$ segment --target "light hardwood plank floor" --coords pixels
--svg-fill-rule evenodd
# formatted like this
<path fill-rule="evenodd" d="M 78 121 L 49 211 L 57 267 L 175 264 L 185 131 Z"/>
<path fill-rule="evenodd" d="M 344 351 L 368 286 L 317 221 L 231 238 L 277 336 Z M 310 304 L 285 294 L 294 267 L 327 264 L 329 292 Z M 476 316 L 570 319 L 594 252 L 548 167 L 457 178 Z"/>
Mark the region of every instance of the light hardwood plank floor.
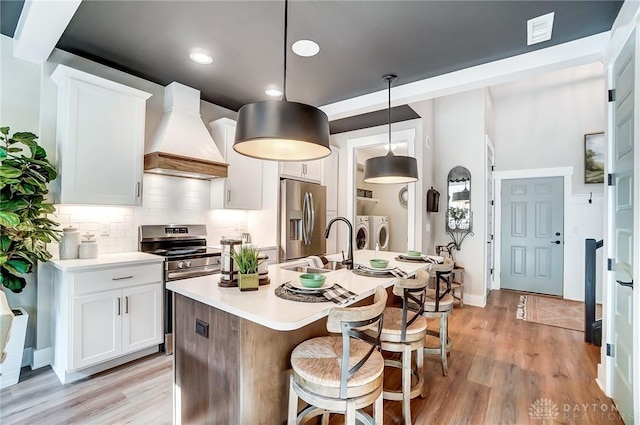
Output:
<path fill-rule="evenodd" d="M 449 376 L 443 378 L 437 356 L 425 356 L 427 397 L 413 399 L 411 403 L 414 424 L 454 425 L 465 424 L 497 425 L 502 424 L 595 424 L 622 425 L 620 418 L 609 410 L 612 403 L 600 390 L 595 382 L 597 364 L 599 360 L 599 348 L 583 343 L 583 333 L 514 319 L 520 294 L 508 291 L 491 291 L 486 309 L 469 306 L 455 310 L 450 319 L 450 336 L 454 344 L 449 359 Z M 24 370 L 18 385 L 0 391 L 0 424 L 97 424 L 170 424 L 172 420 L 172 357 L 154 355 L 73 384 L 61 385 L 49 367 L 34 372 Z M 546 400 L 558 409 L 553 421 L 531 418 L 530 407 L 539 400 Z M 401 403 L 386 401 L 384 405 L 384 424 L 402 424 Z M 392 386 L 400 383 L 400 374 L 390 369 L 385 381 Z M 342 424 L 342 417 L 332 417 L 331 424 Z"/>

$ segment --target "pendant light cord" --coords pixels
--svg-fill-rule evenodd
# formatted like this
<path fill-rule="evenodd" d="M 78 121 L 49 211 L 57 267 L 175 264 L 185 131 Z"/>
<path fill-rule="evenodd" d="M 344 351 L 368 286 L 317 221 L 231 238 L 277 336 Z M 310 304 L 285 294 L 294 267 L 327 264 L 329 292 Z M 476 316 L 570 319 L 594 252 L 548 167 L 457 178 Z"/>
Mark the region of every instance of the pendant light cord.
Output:
<path fill-rule="evenodd" d="M 285 0 L 284 17 L 284 41 L 283 52 L 284 60 L 283 95 L 282 100 L 287 101 L 286 91 L 287 87 L 287 47 L 288 13 L 288 0 Z"/>
<path fill-rule="evenodd" d="M 388 78 L 388 145 L 389 143 L 388 149 L 388 153 L 392 154 L 391 145 L 391 84 L 392 78 L 390 75 Z"/>

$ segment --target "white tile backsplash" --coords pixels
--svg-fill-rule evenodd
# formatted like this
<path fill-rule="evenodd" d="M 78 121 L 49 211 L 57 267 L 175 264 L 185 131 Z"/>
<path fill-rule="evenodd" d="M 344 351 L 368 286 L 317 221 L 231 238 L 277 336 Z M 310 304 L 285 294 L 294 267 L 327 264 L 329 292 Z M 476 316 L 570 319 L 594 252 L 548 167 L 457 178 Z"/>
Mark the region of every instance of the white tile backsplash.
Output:
<path fill-rule="evenodd" d="M 49 215 L 51 219 L 59 223 L 61 228 L 72 226 L 78 228 L 81 234 L 90 233 L 95 234 L 99 248 L 99 253 L 113 253 L 138 250 L 138 227 L 143 224 L 199 224 L 203 223 L 207 225 L 208 238 L 207 242 L 211 245 L 218 245 L 222 237 L 240 237 L 241 233 L 247 231 L 247 212 L 240 210 L 209 210 L 210 182 L 208 181 L 150 174 L 143 174 L 143 205 L 138 207 L 89 206 L 75 205 L 56 205 L 56 213 Z M 109 224 L 110 232 L 109 236 L 100 236 L 101 223 Z M 48 247 L 53 256 L 58 258 L 58 244 L 53 243 Z"/>

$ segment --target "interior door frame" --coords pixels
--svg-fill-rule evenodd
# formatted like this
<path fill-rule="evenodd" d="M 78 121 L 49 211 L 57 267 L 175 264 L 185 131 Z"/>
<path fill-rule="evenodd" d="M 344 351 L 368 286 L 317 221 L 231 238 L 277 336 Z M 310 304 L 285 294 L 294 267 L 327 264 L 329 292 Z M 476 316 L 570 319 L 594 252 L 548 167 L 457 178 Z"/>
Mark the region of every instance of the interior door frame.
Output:
<path fill-rule="evenodd" d="M 569 205 L 572 187 L 573 167 L 559 167 L 554 168 L 529 169 L 521 170 L 499 171 L 494 171 L 494 198 L 495 202 L 494 217 L 494 223 L 501 223 L 502 219 L 502 213 L 501 209 L 502 203 L 501 196 L 502 180 L 549 177 L 563 177 L 563 218 L 564 222 L 563 241 L 566 235 L 566 224 L 570 222 L 567 216 L 567 205 Z M 501 266 L 501 226 L 495 226 L 494 249 L 494 268 L 495 272 L 493 278 L 491 289 L 500 289 L 501 285 L 501 278 L 500 274 Z M 567 276 L 567 261 L 563 261 L 563 294 L 565 287 L 564 276 Z M 563 254 L 566 259 L 567 256 L 567 245 L 563 243 Z"/>
<path fill-rule="evenodd" d="M 496 240 L 495 225 L 496 221 L 495 210 L 496 206 L 495 201 L 496 197 L 495 188 L 495 148 L 489 135 L 485 133 L 485 161 L 491 156 L 491 182 L 493 190 L 492 195 L 493 199 L 489 199 L 487 177 L 489 170 L 485 167 L 485 188 L 484 192 L 485 200 L 484 204 L 485 208 L 485 222 L 487 209 L 491 208 L 493 211 L 491 223 L 486 222 L 490 228 L 485 230 L 485 242 L 483 292 L 485 300 L 495 280 L 495 275 L 499 274 L 498 270 L 495 266 Z M 488 265 L 488 258 L 491 254 L 491 265 Z M 493 240 L 488 236 L 489 234 L 493 236 Z M 493 200 L 495 205 L 490 205 Z M 493 268 L 493 274 L 489 269 Z"/>
<path fill-rule="evenodd" d="M 368 136 L 347 139 L 347 179 L 346 188 L 347 200 L 346 217 L 355 224 L 356 212 L 356 187 L 357 159 L 357 150 L 374 146 L 383 146 L 389 142 L 388 131 Z M 416 182 L 407 184 L 408 193 L 407 212 L 407 249 L 411 250 L 422 246 L 422 215 L 418 213 L 418 198 L 422 190 L 422 183 L 424 176 Z M 407 142 L 407 156 L 416 157 L 419 173 L 423 175 L 422 162 L 422 157 L 417 148 L 417 132 L 415 128 L 391 131 L 391 142 Z M 370 245 L 369 249 L 373 249 Z"/>
<path fill-rule="evenodd" d="M 596 381 L 606 395 L 611 396 L 613 391 L 614 361 L 612 357 L 607 356 L 607 343 L 612 343 L 613 333 L 613 293 L 616 289 L 616 285 L 614 273 L 606 271 L 606 264 L 607 258 L 613 258 L 613 248 L 610 243 L 613 239 L 613 210 L 610 200 L 613 195 L 613 187 L 607 186 L 604 196 L 605 212 L 605 254 L 603 260 L 603 320 L 601 358 L 598 367 Z M 635 29 L 635 42 L 636 68 L 640 60 L 640 5 L 636 2 L 625 2 L 612 29 L 612 36 L 605 57 L 605 81 L 607 91 L 614 86 L 614 65 L 625 44 Z M 634 164 L 640 164 L 640 76 L 636 71 L 635 83 Z M 606 134 L 607 146 L 606 173 L 610 173 L 612 165 L 613 133 L 615 124 L 613 120 L 614 104 L 610 101 L 606 106 Z M 633 353 L 635 360 L 640 350 L 640 339 L 637 332 L 640 327 L 640 314 L 635 314 L 634 320 L 633 345 Z M 636 398 L 640 391 L 640 362 L 635 361 L 633 367 L 633 391 Z M 634 253 L 640 252 L 640 228 L 637 217 L 634 228 Z M 633 312 L 640 313 L 640 289 L 637 285 L 633 292 Z M 634 172 L 634 193 L 638 195 L 640 188 L 640 167 L 636 166 Z M 634 264 L 633 277 L 635 283 L 640 279 L 640 265 L 638 261 Z M 640 211 L 640 196 L 635 196 L 634 203 L 634 211 Z M 634 418 L 640 418 L 640 406 L 636 403 L 634 407 Z"/>

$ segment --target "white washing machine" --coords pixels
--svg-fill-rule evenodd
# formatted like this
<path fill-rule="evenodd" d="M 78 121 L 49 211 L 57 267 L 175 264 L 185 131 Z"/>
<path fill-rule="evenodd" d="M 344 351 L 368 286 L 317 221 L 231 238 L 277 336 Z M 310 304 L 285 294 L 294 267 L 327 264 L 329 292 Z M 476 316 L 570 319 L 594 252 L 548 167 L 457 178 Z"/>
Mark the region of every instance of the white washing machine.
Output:
<path fill-rule="evenodd" d="M 369 216 L 356 216 L 355 233 L 355 246 L 356 250 L 365 250 L 370 249 L 370 220 Z"/>
<path fill-rule="evenodd" d="M 369 220 L 370 228 L 371 239 L 370 243 L 371 249 L 375 249 L 376 243 L 378 244 L 380 250 L 388 251 L 389 249 L 390 236 L 389 231 L 389 220 L 388 216 L 369 216 Z"/>

